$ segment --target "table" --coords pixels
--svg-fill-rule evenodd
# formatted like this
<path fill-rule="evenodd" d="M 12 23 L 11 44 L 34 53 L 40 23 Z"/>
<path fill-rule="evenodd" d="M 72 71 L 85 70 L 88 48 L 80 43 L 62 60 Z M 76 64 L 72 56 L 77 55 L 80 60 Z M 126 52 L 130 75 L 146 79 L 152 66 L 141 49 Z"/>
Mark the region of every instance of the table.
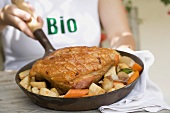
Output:
<path fill-rule="evenodd" d="M 7 72 L 3 71 L 0 71 L 0 113 L 65 113 L 68 111 L 57 111 L 44 108 L 41 107 L 33 103 L 24 93 L 17 85 L 15 81 L 15 77 L 16 71 L 11 71 Z M 100 111 L 96 110 L 92 110 L 88 111 L 77 111 L 77 113 L 100 113 Z M 159 113 L 170 113 L 170 111 L 162 110 L 164 111 L 160 111 Z M 140 113 L 146 113 L 144 112 L 137 112 Z M 71 113 L 76 113 L 74 112 L 68 112 Z"/>

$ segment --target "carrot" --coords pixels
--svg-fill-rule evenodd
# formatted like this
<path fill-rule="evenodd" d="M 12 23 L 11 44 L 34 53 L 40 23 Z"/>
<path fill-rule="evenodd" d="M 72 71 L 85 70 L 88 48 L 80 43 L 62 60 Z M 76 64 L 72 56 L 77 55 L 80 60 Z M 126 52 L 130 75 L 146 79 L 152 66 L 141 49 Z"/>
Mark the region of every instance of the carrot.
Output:
<path fill-rule="evenodd" d="M 131 83 L 139 77 L 139 72 L 138 71 L 134 71 L 134 72 L 130 78 L 128 79 L 127 84 L 130 84 Z"/>
<path fill-rule="evenodd" d="M 139 64 L 135 63 L 134 63 L 132 67 L 132 70 L 140 72 L 142 69 L 142 68 Z"/>
<path fill-rule="evenodd" d="M 95 94 L 88 94 L 84 96 L 83 97 L 95 96 L 93 95 Z"/>
<path fill-rule="evenodd" d="M 114 85 L 117 84 L 124 84 L 120 81 L 114 81 Z"/>
<path fill-rule="evenodd" d="M 64 98 L 75 98 L 85 96 L 87 93 L 88 95 L 89 89 L 71 89 L 65 94 Z"/>
<path fill-rule="evenodd" d="M 115 59 L 114 57 L 116 65 L 119 63 L 119 55 L 117 54 L 115 54 Z"/>

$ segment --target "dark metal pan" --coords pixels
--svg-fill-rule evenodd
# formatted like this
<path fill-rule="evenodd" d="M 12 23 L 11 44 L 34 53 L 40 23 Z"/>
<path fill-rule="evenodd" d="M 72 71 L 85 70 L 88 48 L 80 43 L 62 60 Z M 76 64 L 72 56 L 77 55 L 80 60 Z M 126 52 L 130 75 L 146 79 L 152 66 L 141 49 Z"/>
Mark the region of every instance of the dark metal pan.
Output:
<path fill-rule="evenodd" d="M 122 99 L 128 95 L 134 87 L 136 83 L 139 78 L 130 84 L 120 89 L 107 93 L 95 96 L 78 98 L 68 98 L 50 97 L 44 96 L 32 93 L 23 88 L 19 83 L 20 82 L 19 73 L 26 70 L 30 69 L 32 66 L 36 61 L 36 60 L 32 62 L 23 67 L 17 72 L 16 77 L 16 82 L 18 85 L 31 100 L 36 104 L 43 107 L 56 110 L 72 111 L 85 110 L 89 110 L 96 109 L 103 105 L 107 105 L 112 104 Z M 131 58 L 140 65 L 141 65 L 144 70 L 144 65 L 142 61 L 136 56 L 125 52 L 119 51 L 118 52 L 123 56 L 127 56 Z M 143 69 L 140 73 L 140 76 L 143 71 Z"/>
<path fill-rule="evenodd" d="M 29 98 L 36 104 L 43 107 L 56 110 L 74 111 L 83 110 L 89 110 L 96 109 L 101 106 L 104 105 L 108 105 L 116 102 L 122 99 L 128 95 L 134 87 L 136 83 L 139 78 L 130 84 L 120 89 L 107 93 L 95 96 L 78 98 L 66 98 L 50 97 L 39 95 L 28 91 L 21 86 L 19 82 L 20 82 L 19 73 L 26 70 L 31 69 L 32 66 L 38 59 L 26 65 L 20 69 L 17 73 L 15 78 L 18 85 Z M 45 49 L 45 53 L 44 56 L 54 51 L 55 50 L 52 46 L 42 30 L 39 26 L 34 25 L 33 26 L 31 21 L 35 21 L 33 18 L 28 25 L 32 31 L 37 40 L 39 41 L 44 48 Z M 118 52 L 123 56 L 127 56 L 131 58 L 140 65 L 141 65 L 144 70 L 144 65 L 142 61 L 136 56 L 125 52 L 119 51 Z M 30 10 L 22 6 L 23 0 L 12 0 L 12 2 L 24 10 Z M 141 76 L 143 69 L 140 73 Z"/>

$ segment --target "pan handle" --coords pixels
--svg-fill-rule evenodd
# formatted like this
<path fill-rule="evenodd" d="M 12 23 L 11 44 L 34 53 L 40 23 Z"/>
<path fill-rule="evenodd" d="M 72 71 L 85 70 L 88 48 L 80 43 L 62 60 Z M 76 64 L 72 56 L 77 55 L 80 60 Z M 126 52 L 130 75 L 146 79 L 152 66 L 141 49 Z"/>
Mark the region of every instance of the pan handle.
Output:
<path fill-rule="evenodd" d="M 38 29 L 34 32 L 33 33 L 36 38 L 37 40 L 38 38 L 38 40 L 45 50 L 45 52 L 44 56 L 45 56 L 54 51 L 55 51 L 55 50 L 47 38 L 45 34 L 42 29 Z"/>
<path fill-rule="evenodd" d="M 16 5 L 19 9 L 23 10 L 31 14 L 32 16 L 30 21 L 28 22 L 26 22 L 26 23 L 34 35 L 37 40 L 38 40 L 45 50 L 45 55 L 43 56 L 45 56 L 50 53 L 54 51 L 55 50 L 49 41 L 42 29 L 42 27 L 33 16 L 32 11 L 28 8 L 26 2 L 25 4 L 24 0 L 11 0 L 12 3 Z"/>

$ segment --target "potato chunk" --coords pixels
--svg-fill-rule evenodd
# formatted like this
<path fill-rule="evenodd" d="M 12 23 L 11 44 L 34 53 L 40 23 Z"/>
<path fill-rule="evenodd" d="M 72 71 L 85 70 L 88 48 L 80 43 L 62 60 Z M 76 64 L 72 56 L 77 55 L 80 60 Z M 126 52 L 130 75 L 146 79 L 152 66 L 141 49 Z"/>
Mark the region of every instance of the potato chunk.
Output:
<path fill-rule="evenodd" d="M 122 88 L 126 86 L 122 83 L 120 82 L 114 82 L 114 87 L 116 90 Z"/>
<path fill-rule="evenodd" d="M 39 89 L 37 87 L 33 87 L 32 90 L 33 93 L 38 94 L 39 94 Z"/>
<path fill-rule="evenodd" d="M 27 75 L 28 77 L 30 70 L 26 70 L 20 73 L 19 72 L 19 77 L 22 81 Z"/>
<path fill-rule="evenodd" d="M 113 80 L 111 78 L 105 77 L 102 84 L 102 88 L 107 92 L 112 88 L 113 88 L 114 84 L 113 85 Z"/>
<path fill-rule="evenodd" d="M 46 88 L 46 83 L 44 82 L 30 82 L 30 85 L 33 87 L 37 87 L 38 89 L 45 88 Z"/>
<path fill-rule="evenodd" d="M 57 97 L 56 93 L 53 92 L 46 88 L 41 88 L 39 94 L 44 96 Z"/>
<path fill-rule="evenodd" d="M 57 88 L 52 88 L 49 90 L 55 93 L 56 93 L 57 96 L 59 96 L 59 94 L 57 90 L 55 89 Z"/>
<path fill-rule="evenodd" d="M 20 81 L 20 85 L 26 89 L 29 87 L 30 83 L 30 78 L 31 77 L 27 76 L 22 80 Z"/>
<path fill-rule="evenodd" d="M 89 88 L 89 92 L 88 95 L 95 95 L 104 94 L 105 92 L 106 91 L 94 83 L 92 83 Z"/>

